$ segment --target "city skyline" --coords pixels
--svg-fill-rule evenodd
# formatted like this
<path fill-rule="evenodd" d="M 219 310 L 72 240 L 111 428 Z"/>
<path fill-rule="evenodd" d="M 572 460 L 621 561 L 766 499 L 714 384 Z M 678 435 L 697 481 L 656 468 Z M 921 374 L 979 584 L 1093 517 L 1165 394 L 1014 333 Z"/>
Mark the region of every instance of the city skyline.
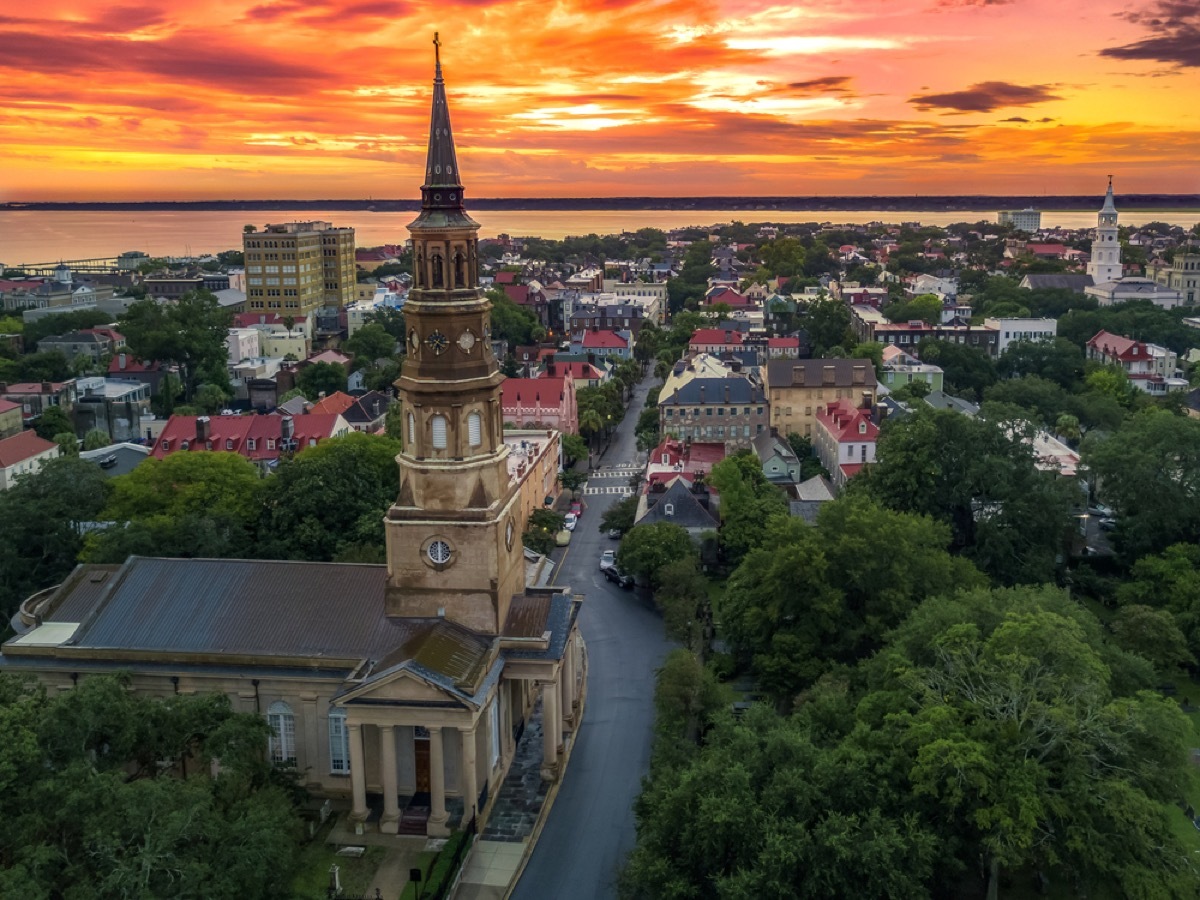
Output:
<path fill-rule="evenodd" d="M 556 3 L 474 0 L 449 3 L 273 0 L 249 7 L 218 0 L 115 6 L 89 0 L 46 0 L 33 15 L 11 8 L 1 13 L 0 155 L 7 160 L 0 201 L 399 198 L 424 169 L 434 31 L 438 32 L 467 190 L 473 196 L 513 197 L 920 194 L 1089 194 L 1113 173 L 1120 193 L 1192 193 L 1200 189 L 1194 162 L 1200 131 L 1181 110 L 1200 97 L 1200 15 L 1190 3 L 1162 0 L 1132 14 L 1114 0 L 1043 2 L 1024 0 L 936 0 L 862 3 L 854 11 L 823 0 L 800 7 L 767 2 Z"/>

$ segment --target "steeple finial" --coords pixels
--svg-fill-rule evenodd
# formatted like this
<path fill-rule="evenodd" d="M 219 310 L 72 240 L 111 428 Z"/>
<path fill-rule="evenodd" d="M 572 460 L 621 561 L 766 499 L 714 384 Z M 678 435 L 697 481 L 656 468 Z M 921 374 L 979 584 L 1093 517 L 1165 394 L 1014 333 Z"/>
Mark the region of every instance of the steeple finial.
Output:
<path fill-rule="evenodd" d="M 433 43 L 435 50 L 435 78 L 440 79 L 442 76 L 440 62 L 440 49 L 441 43 L 439 39 L 439 33 L 435 32 Z"/>
<path fill-rule="evenodd" d="M 435 31 L 433 42 L 435 53 L 435 74 L 433 85 L 428 148 L 425 177 L 421 190 L 423 214 L 417 221 L 423 223 L 431 220 L 425 213 L 436 212 L 440 215 L 448 214 L 468 222 L 463 203 L 463 186 L 458 168 L 447 100 L 440 59 L 441 36 Z"/>

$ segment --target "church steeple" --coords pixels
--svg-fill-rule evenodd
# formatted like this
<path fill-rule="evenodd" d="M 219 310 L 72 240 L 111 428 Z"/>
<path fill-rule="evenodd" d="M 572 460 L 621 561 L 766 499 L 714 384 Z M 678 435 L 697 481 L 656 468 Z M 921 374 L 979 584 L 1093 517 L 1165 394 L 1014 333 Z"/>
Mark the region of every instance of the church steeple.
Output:
<path fill-rule="evenodd" d="M 406 355 L 397 387 L 403 416 L 403 449 L 398 457 L 400 488 L 386 521 L 389 569 L 387 599 L 389 614 L 409 616 L 445 616 L 481 632 L 497 634 L 504 622 L 512 596 L 524 589 L 524 563 L 520 537 L 525 525 L 518 501 L 518 486 L 508 471 L 509 448 L 504 441 L 500 386 L 504 379 L 491 346 L 490 316 L 492 305 L 478 284 L 478 225 L 465 211 L 440 59 L 440 42 L 435 35 L 435 71 L 427 162 L 420 215 L 409 225 L 413 248 L 413 284 L 403 311 L 408 330 Z"/>
<path fill-rule="evenodd" d="M 440 58 L 440 40 L 435 32 L 435 71 L 425 180 L 422 186 L 422 214 L 411 227 L 419 227 L 427 220 L 443 225 L 452 217 L 458 217 L 464 226 L 476 224 L 466 215 L 463 199 L 463 187 L 457 161 Z M 447 218 L 439 222 L 438 212 Z"/>
<path fill-rule="evenodd" d="M 1118 213 L 1115 206 L 1112 179 L 1110 174 L 1103 205 L 1098 214 L 1096 234 L 1092 244 L 1091 257 L 1086 270 L 1092 276 L 1094 284 L 1101 284 L 1121 279 L 1123 272 L 1118 226 Z"/>

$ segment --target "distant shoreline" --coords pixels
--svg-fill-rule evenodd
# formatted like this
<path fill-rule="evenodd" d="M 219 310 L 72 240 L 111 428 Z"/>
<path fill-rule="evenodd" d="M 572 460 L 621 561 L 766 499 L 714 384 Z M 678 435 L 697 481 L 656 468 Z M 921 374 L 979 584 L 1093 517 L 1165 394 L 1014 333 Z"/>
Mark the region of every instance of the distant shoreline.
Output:
<path fill-rule="evenodd" d="M 898 212 L 989 212 L 1001 209 L 1033 208 L 1044 211 L 1083 211 L 1100 208 L 1100 195 L 1052 196 L 969 196 L 717 197 L 521 198 L 467 198 L 467 207 L 482 210 L 666 210 L 671 211 L 708 210 L 768 214 L 774 211 L 855 211 L 872 210 Z M 338 200 L 243 200 L 92 202 L 12 202 L 0 204 L 0 211 L 227 211 L 306 210 L 400 212 L 419 210 L 419 200 L 342 199 Z M 1119 210 L 1129 211 L 1200 209 L 1200 194 L 1127 194 L 1116 197 Z"/>

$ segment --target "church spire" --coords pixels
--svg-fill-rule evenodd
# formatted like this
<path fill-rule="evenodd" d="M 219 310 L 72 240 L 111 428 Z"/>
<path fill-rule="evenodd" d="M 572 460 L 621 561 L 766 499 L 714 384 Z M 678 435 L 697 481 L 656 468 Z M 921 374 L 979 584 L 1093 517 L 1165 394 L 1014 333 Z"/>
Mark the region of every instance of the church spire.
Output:
<path fill-rule="evenodd" d="M 1100 213 L 1111 213 L 1114 217 L 1117 213 L 1114 202 L 1113 187 L 1113 175 L 1108 175 L 1108 185 L 1103 207 Z"/>
<path fill-rule="evenodd" d="M 425 181 L 421 189 L 423 211 L 435 211 L 450 212 L 464 210 L 462 185 L 457 162 L 440 59 L 440 41 L 435 31 L 434 43 L 435 51 L 435 73 Z"/>

